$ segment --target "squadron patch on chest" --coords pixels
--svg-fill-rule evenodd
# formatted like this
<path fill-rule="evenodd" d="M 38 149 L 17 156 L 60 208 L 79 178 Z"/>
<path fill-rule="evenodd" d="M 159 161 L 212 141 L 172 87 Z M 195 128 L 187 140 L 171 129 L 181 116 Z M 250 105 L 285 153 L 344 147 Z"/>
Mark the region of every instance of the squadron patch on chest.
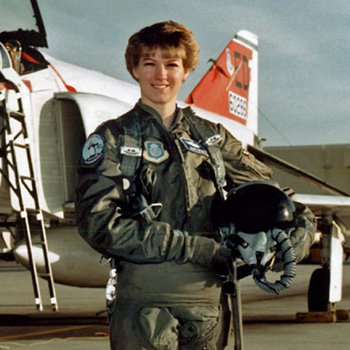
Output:
<path fill-rule="evenodd" d="M 208 155 L 208 154 L 205 148 L 197 142 L 193 140 L 185 138 L 180 138 L 181 141 L 185 147 L 188 151 L 204 155 Z"/>
<path fill-rule="evenodd" d="M 100 159 L 102 158 L 104 151 L 104 142 L 101 136 L 97 134 L 92 134 L 87 140 L 84 145 L 82 151 L 82 157 L 84 164 L 88 165 L 92 164 L 96 162 Z"/>
<path fill-rule="evenodd" d="M 160 163 L 164 161 L 169 158 L 169 154 L 167 150 L 164 149 L 164 146 L 162 142 L 154 141 L 146 141 L 145 144 L 145 148 L 143 152 L 143 157 L 144 159 L 154 163 Z"/>

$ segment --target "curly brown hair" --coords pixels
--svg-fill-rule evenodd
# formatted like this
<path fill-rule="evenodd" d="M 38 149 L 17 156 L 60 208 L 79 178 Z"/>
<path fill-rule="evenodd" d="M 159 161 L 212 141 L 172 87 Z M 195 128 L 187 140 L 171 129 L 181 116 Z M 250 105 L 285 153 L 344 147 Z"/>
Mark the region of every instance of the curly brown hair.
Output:
<path fill-rule="evenodd" d="M 139 63 L 142 54 L 148 51 L 150 54 L 158 47 L 168 52 L 169 56 L 180 54 L 183 61 L 184 68 L 187 70 L 194 70 L 198 63 L 199 46 L 192 32 L 185 26 L 170 20 L 168 21 L 160 22 L 144 28 L 132 35 L 129 39 L 125 53 L 126 67 L 129 72 L 133 77 L 133 70 Z"/>

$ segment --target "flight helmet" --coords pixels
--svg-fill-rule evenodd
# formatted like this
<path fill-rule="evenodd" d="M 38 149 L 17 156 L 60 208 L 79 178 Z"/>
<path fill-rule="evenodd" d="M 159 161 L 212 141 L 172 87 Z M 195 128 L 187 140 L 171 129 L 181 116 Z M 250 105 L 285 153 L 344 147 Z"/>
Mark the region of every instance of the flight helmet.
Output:
<path fill-rule="evenodd" d="M 236 231 L 240 231 L 248 233 L 254 233 L 262 231 L 267 231 L 274 228 L 286 229 L 294 225 L 295 217 L 295 207 L 291 199 L 278 186 L 271 182 L 263 181 L 252 181 L 239 186 L 227 194 L 227 198 L 224 204 L 224 212 L 225 220 L 234 224 Z"/>

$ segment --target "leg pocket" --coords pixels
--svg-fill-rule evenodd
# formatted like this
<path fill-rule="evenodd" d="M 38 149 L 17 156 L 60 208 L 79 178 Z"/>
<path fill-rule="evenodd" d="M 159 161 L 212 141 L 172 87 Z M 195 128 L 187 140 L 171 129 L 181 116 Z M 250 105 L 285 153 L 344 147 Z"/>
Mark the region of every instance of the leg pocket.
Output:
<path fill-rule="evenodd" d="M 173 312 L 175 316 L 180 320 L 181 326 L 179 332 L 179 341 L 182 346 L 181 349 L 214 349 L 216 348 L 215 344 L 220 334 L 220 326 L 219 322 L 220 316 L 220 307 L 208 306 L 206 307 L 176 308 Z"/>
<path fill-rule="evenodd" d="M 150 344 L 154 350 L 178 350 L 178 327 L 179 323 L 171 314 L 167 308 L 146 307 L 141 309 L 139 315 L 139 329 L 140 333 Z"/>

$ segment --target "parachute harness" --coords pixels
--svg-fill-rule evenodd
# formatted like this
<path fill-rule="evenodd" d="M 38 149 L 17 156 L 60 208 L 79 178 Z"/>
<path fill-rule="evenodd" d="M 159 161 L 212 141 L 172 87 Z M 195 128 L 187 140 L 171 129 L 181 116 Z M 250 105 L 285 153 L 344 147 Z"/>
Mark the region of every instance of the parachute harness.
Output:
<path fill-rule="evenodd" d="M 243 261 L 249 265 L 252 269 L 253 280 L 259 288 L 267 292 L 279 294 L 283 291 L 291 286 L 292 281 L 296 274 L 296 259 L 294 249 L 287 233 L 280 229 L 275 228 L 265 232 L 249 233 L 237 232 L 236 248 Z M 282 266 L 283 273 L 278 280 L 273 283 L 266 280 L 265 274 L 268 268 L 269 262 L 273 261 L 276 254 L 281 257 L 281 263 L 277 265 Z"/>

